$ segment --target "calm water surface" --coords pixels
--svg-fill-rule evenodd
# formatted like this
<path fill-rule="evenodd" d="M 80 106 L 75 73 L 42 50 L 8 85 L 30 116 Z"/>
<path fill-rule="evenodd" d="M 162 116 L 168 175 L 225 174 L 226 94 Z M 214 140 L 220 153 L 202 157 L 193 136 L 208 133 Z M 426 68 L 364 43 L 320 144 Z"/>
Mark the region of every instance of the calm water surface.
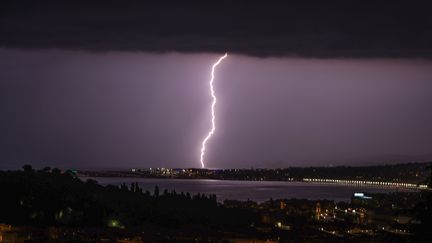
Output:
<path fill-rule="evenodd" d="M 138 182 L 139 186 L 144 190 L 149 190 L 152 194 L 156 185 L 157 185 L 162 193 L 165 188 L 170 191 L 174 190 L 177 192 L 188 192 L 192 195 L 200 193 L 209 194 L 215 194 L 219 202 L 227 199 L 242 200 L 251 200 L 261 202 L 268 200 L 271 198 L 276 199 L 302 198 L 311 200 L 320 199 L 326 199 L 338 201 L 349 201 L 354 192 L 377 193 L 384 193 L 395 192 L 398 190 L 394 188 L 366 187 L 351 185 L 318 184 L 299 182 L 263 181 L 242 181 L 222 180 L 200 179 L 161 179 L 139 178 L 127 178 L 99 177 L 95 178 L 91 178 L 97 181 L 102 185 L 118 185 L 125 183 L 129 185 L 133 182 Z M 84 177 L 80 179 L 85 180 L 90 178 Z M 399 189 L 399 191 L 410 191 L 408 190 L 403 190 Z"/>

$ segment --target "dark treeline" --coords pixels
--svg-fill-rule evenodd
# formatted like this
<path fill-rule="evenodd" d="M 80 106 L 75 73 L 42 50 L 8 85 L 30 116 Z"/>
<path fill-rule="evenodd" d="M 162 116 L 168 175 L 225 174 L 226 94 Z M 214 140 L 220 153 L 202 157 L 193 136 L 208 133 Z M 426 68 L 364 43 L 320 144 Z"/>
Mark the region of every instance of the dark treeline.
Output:
<path fill-rule="evenodd" d="M 233 229 L 244 229 L 256 220 L 256 215 L 247 210 L 224 208 L 217 203 L 215 195 L 194 195 L 165 191 L 161 192 L 156 186 L 154 192 L 144 191 L 135 182 L 130 185 L 112 186 L 102 186 L 93 180 L 82 181 L 69 172 L 62 173 L 59 169 L 45 168 L 41 170 L 35 170 L 30 166 L 24 166 L 22 171 L 0 171 L 0 193 L 1 197 L 0 216 L 1 223 L 8 223 L 16 225 L 41 226 L 67 226 L 118 227 L 118 228 L 148 224 L 155 224 L 169 228 L 184 225 L 200 225 L 214 228 Z"/>
<path fill-rule="evenodd" d="M 355 167 L 347 166 L 325 167 L 295 167 L 279 169 L 229 169 L 217 171 L 216 177 L 222 179 L 251 180 L 287 180 L 291 178 L 298 180 L 305 178 L 339 179 L 354 180 L 394 181 L 397 182 L 424 183 L 428 175 L 427 167 L 430 163 L 407 163 L 405 164 L 369 166 L 361 166 Z"/>
<path fill-rule="evenodd" d="M 117 186 L 103 186 L 92 180 L 83 181 L 70 171 L 63 172 L 58 169 L 45 168 L 37 171 L 28 165 L 19 171 L 0 171 L 0 224 L 9 224 L 14 226 L 30 226 L 32 234 L 39 229 L 55 228 L 62 236 L 48 236 L 54 239 L 76 240 L 83 239 L 95 240 L 104 237 L 117 240 L 122 237 L 139 236 L 152 242 L 158 242 L 162 239 L 189 242 L 197 238 L 202 239 L 209 237 L 220 239 L 238 236 L 249 239 L 279 239 L 283 242 L 288 239 L 295 242 L 345 242 L 349 239 L 364 239 L 368 242 L 395 242 L 394 238 L 404 242 L 412 239 L 416 242 L 429 242 L 432 238 L 430 227 L 432 216 L 432 194 L 430 189 L 417 193 L 372 194 L 373 199 L 367 201 L 335 202 L 326 200 L 288 199 L 270 200 L 261 204 L 251 201 L 226 201 L 222 204 L 217 203 L 216 195 L 193 195 L 166 190 L 162 191 L 156 186 L 152 192 L 143 190 L 137 183 Z M 392 221 L 397 214 L 413 216 L 413 220 L 407 227 L 413 234 L 404 235 L 390 234 L 382 229 L 379 223 L 372 221 L 366 224 L 356 220 L 357 215 L 343 210 L 364 210 L 366 217 L 386 219 L 386 227 L 400 227 Z M 369 235 L 353 235 L 347 231 L 358 227 L 374 231 Z M 430 170 L 425 170 L 429 173 L 428 185 L 432 186 Z M 327 233 L 334 230 L 342 234 L 338 236 Z M 328 212 L 327 219 L 323 218 Z"/>

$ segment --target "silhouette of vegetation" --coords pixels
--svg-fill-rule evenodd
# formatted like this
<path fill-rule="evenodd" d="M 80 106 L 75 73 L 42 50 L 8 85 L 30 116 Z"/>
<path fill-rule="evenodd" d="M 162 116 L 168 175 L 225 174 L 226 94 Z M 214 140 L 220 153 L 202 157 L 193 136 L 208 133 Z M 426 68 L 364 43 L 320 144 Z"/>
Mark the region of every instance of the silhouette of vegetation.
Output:
<path fill-rule="evenodd" d="M 249 211 L 240 209 L 223 207 L 217 203 L 215 195 L 208 195 L 199 194 L 192 196 L 188 193 L 180 193 L 165 190 L 162 194 L 156 186 L 153 192 L 143 191 L 136 182 L 129 185 L 123 184 L 119 186 L 103 186 L 92 180 L 82 181 L 69 171 L 63 173 L 58 169 L 45 168 L 41 170 L 35 170 L 29 165 L 25 165 L 22 171 L 0 171 L 0 193 L 1 197 L 0 222 L 17 225 L 40 226 L 77 226 L 108 227 L 119 228 L 149 224 L 155 224 L 169 228 L 174 228 L 184 225 L 200 225 L 210 227 L 214 229 L 231 229 L 236 230 L 247 229 L 252 222 L 256 221 L 258 216 Z"/>
<path fill-rule="evenodd" d="M 135 182 L 128 184 L 101 186 L 97 181 L 90 179 L 83 181 L 72 171 L 63 172 L 55 168 L 45 167 L 39 171 L 26 164 L 21 171 L 0 171 L 0 224 L 8 224 L 15 229 L 7 231 L 8 227 L 4 226 L 5 237 L 15 234 L 25 238 L 30 235 L 37 242 L 45 242 L 50 239 L 60 242 L 92 242 L 101 239 L 131 239 L 135 237 L 151 242 L 207 241 L 224 242 L 220 240 L 237 238 L 246 241 L 274 239 L 273 240 L 301 242 L 345 242 L 349 240 L 369 242 L 407 242 L 413 239 L 417 242 L 430 242 L 431 234 L 428 226 L 432 224 L 432 193 L 427 190 L 421 193 L 422 201 L 418 203 L 420 193 L 412 192 L 399 192 L 387 194 L 370 194 L 370 200 L 352 198 L 350 202 L 337 202 L 325 200 L 290 199 L 271 199 L 262 203 L 247 201 L 226 200 L 223 204 L 218 203 L 215 195 L 180 193 L 175 191 L 161 190 L 157 185 L 152 191 L 144 190 Z M 413 210 L 415 204 L 418 213 L 417 222 L 395 223 L 399 215 L 402 220 L 414 216 Z M 428 186 L 432 186 L 431 177 Z"/>
<path fill-rule="evenodd" d="M 429 163 L 405 163 L 403 164 L 364 166 L 346 166 L 324 167 L 296 167 L 273 169 L 228 169 L 217 171 L 216 175 L 212 178 L 222 179 L 245 180 L 257 180 L 282 181 L 291 178 L 295 180 L 300 180 L 304 178 L 341 179 L 342 180 L 364 180 L 387 181 L 401 181 L 413 183 L 418 183 L 423 181 L 427 176 L 426 168 Z"/>

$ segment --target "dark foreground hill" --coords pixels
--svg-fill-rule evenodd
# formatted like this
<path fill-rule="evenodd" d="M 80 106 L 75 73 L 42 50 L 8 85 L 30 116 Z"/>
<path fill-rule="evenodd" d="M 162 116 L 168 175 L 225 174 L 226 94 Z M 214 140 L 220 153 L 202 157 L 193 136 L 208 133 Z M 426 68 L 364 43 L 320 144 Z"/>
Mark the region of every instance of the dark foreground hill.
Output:
<path fill-rule="evenodd" d="M 143 225 L 151 223 L 171 227 L 188 224 L 205 225 L 211 227 L 233 229 L 249 225 L 254 219 L 255 215 L 239 210 L 225 208 L 217 204 L 215 196 L 179 194 L 174 191 L 170 192 L 166 191 L 162 192 L 156 187 L 154 192 L 143 191 L 137 184 L 117 186 L 102 186 L 91 180 L 84 182 L 77 178 L 71 173 L 67 172 L 63 173 L 59 170 L 46 168 L 35 172 L 30 166 L 25 166 L 23 171 L 12 171 L 0 172 L 0 193 L 1 197 L 0 218 L 3 223 L 9 223 L 17 225 L 46 226 L 52 225 L 71 226 L 103 226 L 118 227 Z"/>

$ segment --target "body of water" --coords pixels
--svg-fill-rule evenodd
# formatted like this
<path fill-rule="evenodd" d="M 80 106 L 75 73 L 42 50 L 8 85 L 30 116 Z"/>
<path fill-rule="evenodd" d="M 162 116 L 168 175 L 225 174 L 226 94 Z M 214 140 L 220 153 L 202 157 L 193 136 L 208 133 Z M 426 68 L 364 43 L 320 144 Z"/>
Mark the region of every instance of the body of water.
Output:
<path fill-rule="evenodd" d="M 91 179 L 98 181 L 102 185 L 119 185 L 125 182 L 128 186 L 133 182 L 137 182 L 144 191 L 147 190 L 153 193 L 155 186 L 158 186 L 161 193 L 166 189 L 170 191 L 174 190 L 178 193 L 185 192 L 189 192 L 192 196 L 199 193 L 210 194 L 216 194 L 218 201 L 229 200 L 251 200 L 259 202 L 267 201 L 271 198 L 276 199 L 288 199 L 292 198 L 316 200 L 317 199 L 326 199 L 338 201 L 348 201 L 355 192 L 374 193 L 386 193 L 400 191 L 411 191 L 405 189 L 357 186 L 352 185 L 318 184 L 302 182 L 264 181 L 244 181 L 222 180 L 200 179 L 164 179 L 142 178 L 129 178 L 107 177 L 87 178 L 82 178 L 82 180 Z"/>

